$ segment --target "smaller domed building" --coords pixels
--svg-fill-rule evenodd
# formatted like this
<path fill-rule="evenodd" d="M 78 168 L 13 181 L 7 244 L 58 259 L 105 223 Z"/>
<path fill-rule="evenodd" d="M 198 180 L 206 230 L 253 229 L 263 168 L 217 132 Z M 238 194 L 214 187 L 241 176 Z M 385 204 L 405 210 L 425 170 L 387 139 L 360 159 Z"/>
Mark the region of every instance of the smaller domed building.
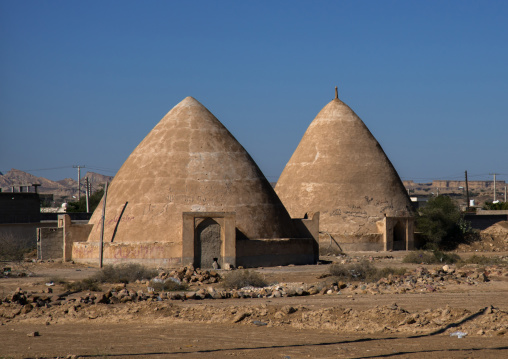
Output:
<path fill-rule="evenodd" d="M 390 250 L 413 249 L 414 243 L 414 222 L 412 204 L 396 171 L 378 142 L 364 123 L 353 110 L 338 98 L 336 88 L 336 97 L 319 112 L 308 128 L 294 153 L 282 173 L 274 189 L 292 217 L 303 217 L 316 212 L 320 212 L 320 249 L 337 247 L 341 250 Z"/>

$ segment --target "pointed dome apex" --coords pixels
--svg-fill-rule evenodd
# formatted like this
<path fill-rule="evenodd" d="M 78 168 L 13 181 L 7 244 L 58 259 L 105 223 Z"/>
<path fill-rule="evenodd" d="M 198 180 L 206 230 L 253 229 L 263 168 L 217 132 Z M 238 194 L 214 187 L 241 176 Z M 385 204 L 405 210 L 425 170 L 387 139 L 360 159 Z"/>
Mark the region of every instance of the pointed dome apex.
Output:
<path fill-rule="evenodd" d="M 208 109 L 206 107 L 193 97 L 189 96 L 187 96 L 173 108 L 173 109 L 185 107 L 200 107 L 204 110 L 208 111 Z"/>
<path fill-rule="evenodd" d="M 186 105 L 199 105 L 204 107 L 200 102 L 193 97 L 192 96 L 188 96 L 184 98 L 177 106 L 181 104 Z"/>
<path fill-rule="evenodd" d="M 130 155 L 116 175 L 108 191 L 106 211 L 105 238 L 119 243 L 157 241 L 161 242 L 182 241 L 182 212 L 236 212 L 236 228 L 249 239 L 292 238 L 294 228 L 290 217 L 267 180 L 247 152 L 211 112 L 193 97 L 187 97 L 167 113 Z M 88 242 L 98 242 L 101 211 L 98 206 L 90 221 L 94 226 Z"/>

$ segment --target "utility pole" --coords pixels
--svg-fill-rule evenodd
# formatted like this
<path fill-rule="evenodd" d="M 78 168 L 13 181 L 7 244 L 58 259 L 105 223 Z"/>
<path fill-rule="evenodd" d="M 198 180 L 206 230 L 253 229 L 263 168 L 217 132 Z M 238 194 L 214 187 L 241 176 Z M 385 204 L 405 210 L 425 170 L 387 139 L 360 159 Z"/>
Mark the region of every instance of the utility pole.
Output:
<path fill-rule="evenodd" d="M 470 211 L 469 210 L 469 206 L 470 202 L 469 197 L 468 185 L 468 181 L 467 170 L 465 172 L 465 179 L 466 197 L 466 212 Z"/>
<path fill-rule="evenodd" d="M 497 201 L 496 200 L 496 175 L 498 174 L 494 173 L 490 173 L 490 175 L 493 175 L 494 183 L 494 195 L 493 199 L 494 198 L 493 202 Z"/>
<path fill-rule="evenodd" d="M 89 213 L 89 179 L 90 178 L 86 177 L 86 192 L 85 190 L 86 198 L 86 212 Z"/>
<path fill-rule="evenodd" d="M 108 186 L 108 182 L 106 182 L 103 199 L 102 219 L 100 236 L 99 257 L 99 264 L 100 268 L 103 268 L 103 243 L 104 231 L 105 217 L 106 205 Z"/>
<path fill-rule="evenodd" d="M 77 199 L 79 202 L 80 198 L 80 178 L 81 178 L 80 174 L 80 170 L 81 168 L 85 168 L 85 167 L 83 164 L 82 166 L 78 165 L 73 165 L 73 168 L 77 168 L 78 170 L 78 194 Z"/>

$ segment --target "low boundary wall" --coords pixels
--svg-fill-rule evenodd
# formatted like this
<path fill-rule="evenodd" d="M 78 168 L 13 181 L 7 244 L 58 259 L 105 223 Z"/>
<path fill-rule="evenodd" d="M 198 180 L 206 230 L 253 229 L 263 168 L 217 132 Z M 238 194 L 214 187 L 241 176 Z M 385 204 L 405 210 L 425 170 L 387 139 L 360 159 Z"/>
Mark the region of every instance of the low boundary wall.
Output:
<path fill-rule="evenodd" d="M 103 244 L 103 264 L 137 263 L 152 267 L 155 266 L 172 267 L 181 265 L 182 248 L 181 243 L 164 242 L 140 243 L 114 243 L 108 242 Z M 77 242 L 72 245 L 72 258 L 75 262 L 99 265 L 100 242 Z"/>
<path fill-rule="evenodd" d="M 312 264 L 316 264 L 315 253 L 315 240 L 312 238 L 292 238 L 290 239 L 280 239 L 238 240 L 236 244 L 236 262 L 237 266 L 242 266 L 246 268 L 251 267 L 275 266 Z"/>
<path fill-rule="evenodd" d="M 508 221 L 508 214 L 466 214 L 463 218 L 471 223 L 472 228 L 476 229 L 483 230 L 498 222 L 503 221 Z"/>
<path fill-rule="evenodd" d="M 297 239 L 244 240 L 236 241 L 236 266 L 251 267 L 311 264 L 316 263 L 314 255 L 315 241 L 311 239 Z M 190 264 L 182 261 L 182 244 L 170 242 L 140 243 L 114 243 L 108 242 L 103 244 L 103 264 L 137 263 L 149 266 L 173 267 Z M 99 265 L 99 258 L 100 242 L 77 242 L 72 244 L 72 258 L 75 262 Z"/>

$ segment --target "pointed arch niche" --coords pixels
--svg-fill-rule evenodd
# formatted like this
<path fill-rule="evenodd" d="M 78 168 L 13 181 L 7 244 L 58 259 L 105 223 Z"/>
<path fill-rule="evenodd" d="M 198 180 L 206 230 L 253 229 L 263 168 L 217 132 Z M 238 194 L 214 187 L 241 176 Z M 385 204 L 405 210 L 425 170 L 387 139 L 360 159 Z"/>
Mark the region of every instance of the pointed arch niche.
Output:
<path fill-rule="evenodd" d="M 378 222 L 380 225 L 383 237 L 384 247 L 384 251 L 395 250 L 414 250 L 414 217 L 385 217 L 383 220 Z"/>
<path fill-rule="evenodd" d="M 227 263 L 236 266 L 236 235 L 235 231 L 236 223 L 236 212 L 183 212 L 182 249 L 182 264 L 190 264 L 200 267 L 203 265 L 208 268 L 215 257 L 221 268 Z M 209 259 L 204 251 L 208 251 L 208 249 L 203 247 L 203 233 L 209 230 L 212 237 L 220 236 L 220 243 L 214 243 L 213 249 Z M 220 231 L 214 228 L 218 225 L 220 227 Z M 213 242 L 219 239 L 212 239 Z"/>

